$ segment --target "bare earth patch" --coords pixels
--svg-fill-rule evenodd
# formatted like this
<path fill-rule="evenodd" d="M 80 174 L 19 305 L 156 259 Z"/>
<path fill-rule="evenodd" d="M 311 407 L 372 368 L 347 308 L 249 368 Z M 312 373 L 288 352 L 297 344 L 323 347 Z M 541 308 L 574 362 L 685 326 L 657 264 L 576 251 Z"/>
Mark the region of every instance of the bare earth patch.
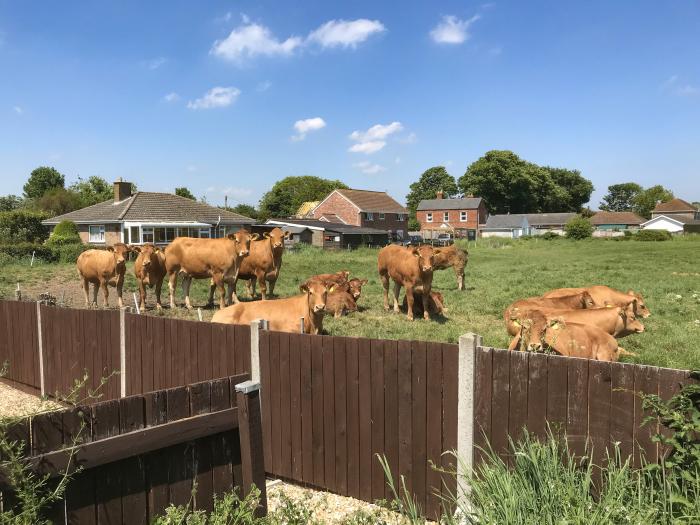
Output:
<path fill-rule="evenodd" d="M 20 417 L 38 412 L 60 408 L 59 404 L 49 400 L 43 400 L 36 396 L 26 393 L 0 382 L 0 418 Z"/>

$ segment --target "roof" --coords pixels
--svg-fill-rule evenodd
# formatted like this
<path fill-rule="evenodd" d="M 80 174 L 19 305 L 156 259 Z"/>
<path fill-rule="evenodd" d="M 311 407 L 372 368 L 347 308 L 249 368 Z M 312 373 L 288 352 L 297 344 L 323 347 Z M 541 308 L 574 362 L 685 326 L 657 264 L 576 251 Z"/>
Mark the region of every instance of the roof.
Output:
<path fill-rule="evenodd" d="M 388 235 L 388 231 L 379 229 L 371 228 L 339 223 L 332 223 L 325 221 L 310 219 L 268 219 L 267 224 L 285 225 L 303 227 L 313 230 L 319 230 L 345 234 L 350 235 L 354 234 L 359 235 Z"/>
<path fill-rule="evenodd" d="M 63 220 L 68 220 L 78 223 L 89 223 L 122 222 L 126 221 L 143 222 L 187 223 L 196 222 L 215 224 L 220 221 L 227 224 L 255 224 L 255 220 L 234 212 L 212 206 L 187 198 L 168 193 L 152 192 L 137 192 L 130 197 L 117 203 L 110 200 L 45 220 L 43 224 L 51 225 L 56 224 Z"/>
<path fill-rule="evenodd" d="M 590 221 L 594 226 L 605 225 L 639 225 L 646 220 L 632 212 L 617 212 L 599 211 L 591 217 Z"/>
<path fill-rule="evenodd" d="M 418 205 L 417 210 L 421 211 L 442 210 L 452 210 L 477 209 L 480 205 L 483 199 L 479 197 L 467 197 L 469 198 L 453 199 L 429 199 L 421 200 Z"/>
<path fill-rule="evenodd" d="M 498 215 L 491 215 L 481 229 L 513 229 L 525 227 L 527 226 L 527 216 L 524 214 L 502 214 Z"/>
<path fill-rule="evenodd" d="M 334 190 L 345 197 L 359 208 L 362 212 L 371 212 L 408 213 L 407 209 L 391 197 L 385 192 L 377 191 L 350 189 L 338 189 Z"/>
<path fill-rule="evenodd" d="M 537 214 L 510 214 L 490 215 L 482 229 L 506 229 L 519 228 L 523 226 L 523 222 L 526 221 L 528 225 L 533 227 L 554 226 L 563 226 L 572 218 L 577 215 L 574 213 L 541 213 Z"/>
<path fill-rule="evenodd" d="M 294 216 L 302 218 L 308 216 L 313 210 L 321 201 L 306 201 L 301 204 L 297 210 Z"/>
<path fill-rule="evenodd" d="M 319 220 L 322 220 L 327 222 L 336 223 L 346 223 L 338 215 L 331 213 L 325 213 L 320 216 Z"/>
<path fill-rule="evenodd" d="M 568 212 L 570 213 L 548 213 L 528 214 L 524 214 L 527 218 L 530 225 L 535 227 L 539 226 L 560 225 L 564 225 L 578 214 Z"/>
<path fill-rule="evenodd" d="M 656 215 L 655 217 L 642 223 L 641 226 L 644 226 L 653 222 L 664 219 L 669 221 L 674 222 L 680 225 L 691 224 L 698 222 L 698 219 L 690 218 L 682 216 L 672 215 Z"/>
<path fill-rule="evenodd" d="M 695 212 L 699 210 L 696 207 L 686 201 L 678 198 L 675 198 L 667 202 L 658 203 L 652 212 L 658 213 L 669 212 Z"/>

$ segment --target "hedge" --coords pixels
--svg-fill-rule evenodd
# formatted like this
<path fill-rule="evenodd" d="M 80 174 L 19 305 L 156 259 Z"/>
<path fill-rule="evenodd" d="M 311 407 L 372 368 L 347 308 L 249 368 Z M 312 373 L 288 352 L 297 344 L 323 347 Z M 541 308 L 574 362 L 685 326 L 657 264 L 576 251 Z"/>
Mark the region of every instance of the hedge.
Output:
<path fill-rule="evenodd" d="M 53 245 L 29 243 L 17 243 L 13 244 L 0 244 L 0 260 L 4 263 L 10 262 L 14 260 L 31 258 L 33 252 L 36 258 L 48 263 L 62 262 L 63 263 L 75 263 L 79 255 L 84 251 L 91 248 L 95 248 L 100 249 L 100 247 L 80 244 Z"/>
<path fill-rule="evenodd" d="M 663 230 L 639 230 L 634 237 L 637 241 L 666 241 L 673 239 L 669 231 Z"/>
<path fill-rule="evenodd" d="M 36 243 L 44 241 L 48 235 L 47 228 L 41 224 L 41 221 L 47 218 L 47 214 L 40 212 L 24 210 L 12 210 L 14 211 L 0 212 L 0 243 L 6 244 L 15 243 Z"/>

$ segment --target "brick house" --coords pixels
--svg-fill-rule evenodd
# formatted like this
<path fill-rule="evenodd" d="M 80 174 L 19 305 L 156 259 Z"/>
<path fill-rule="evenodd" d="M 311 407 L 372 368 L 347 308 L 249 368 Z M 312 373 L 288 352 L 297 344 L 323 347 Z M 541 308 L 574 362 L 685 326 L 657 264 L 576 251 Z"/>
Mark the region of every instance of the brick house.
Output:
<path fill-rule="evenodd" d="M 437 192 L 436 199 L 421 200 L 417 208 L 416 217 L 420 224 L 420 228 L 423 238 L 433 238 L 442 233 L 452 233 L 456 237 L 475 238 L 480 226 L 484 224 L 489 215 L 482 197 L 471 197 L 451 199 L 445 199 L 442 192 Z"/>
<path fill-rule="evenodd" d="M 699 218 L 700 211 L 692 204 L 679 198 L 675 198 L 667 202 L 658 203 L 652 212 L 652 219 L 663 216 L 679 220 L 683 220 L 683 219 L 691 221 Z"/>
<path fill-rule="evenodd" d="M 314 219 L 327 222 L 344 224 L 389 231 L 392 237 L 402 239 L 408 235 L 408 210 L 385 192 L 353 189 L 337 189 L 332 192 L 315 207 L 312 213 Z"/>
<path fill-rule="evenodd" d="M 209 238 L 217 238 L 241 228 L 249 229 L 256 221 L 242 215 L 169 193 L 139 191 L 132 194 L 131 183 L 119 180 L 114 183 L 114 198 L 109 200 L 42 221 L 43 224 L 51 229 L 64 219 L 76 223 L 81 240 L 85 243 L 110 246 L 118 242 L 133 244 L 153 243 L 159 245 L 166 245 L 178 236 Z"/>

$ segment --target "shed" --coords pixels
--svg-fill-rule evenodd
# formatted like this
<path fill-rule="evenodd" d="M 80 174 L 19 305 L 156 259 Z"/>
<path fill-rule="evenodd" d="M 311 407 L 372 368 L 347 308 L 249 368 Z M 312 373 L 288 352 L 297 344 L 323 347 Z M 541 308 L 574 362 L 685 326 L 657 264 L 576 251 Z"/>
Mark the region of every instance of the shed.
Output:
<path fill-rule="evenodd" d="M 265 223 L 279 226 L 283 229 L 288 228 L 302 228 L 310 231 L 310 243 L 317 246 L 329 249 L 349 249 L 364 246 L 384 246 L 389 243 L 389 231 L 377 229 L 319 220 L 303 219 L 270 219 Z M 300 233 L 299 242 L 307 242 L 309 235 Z"/>

